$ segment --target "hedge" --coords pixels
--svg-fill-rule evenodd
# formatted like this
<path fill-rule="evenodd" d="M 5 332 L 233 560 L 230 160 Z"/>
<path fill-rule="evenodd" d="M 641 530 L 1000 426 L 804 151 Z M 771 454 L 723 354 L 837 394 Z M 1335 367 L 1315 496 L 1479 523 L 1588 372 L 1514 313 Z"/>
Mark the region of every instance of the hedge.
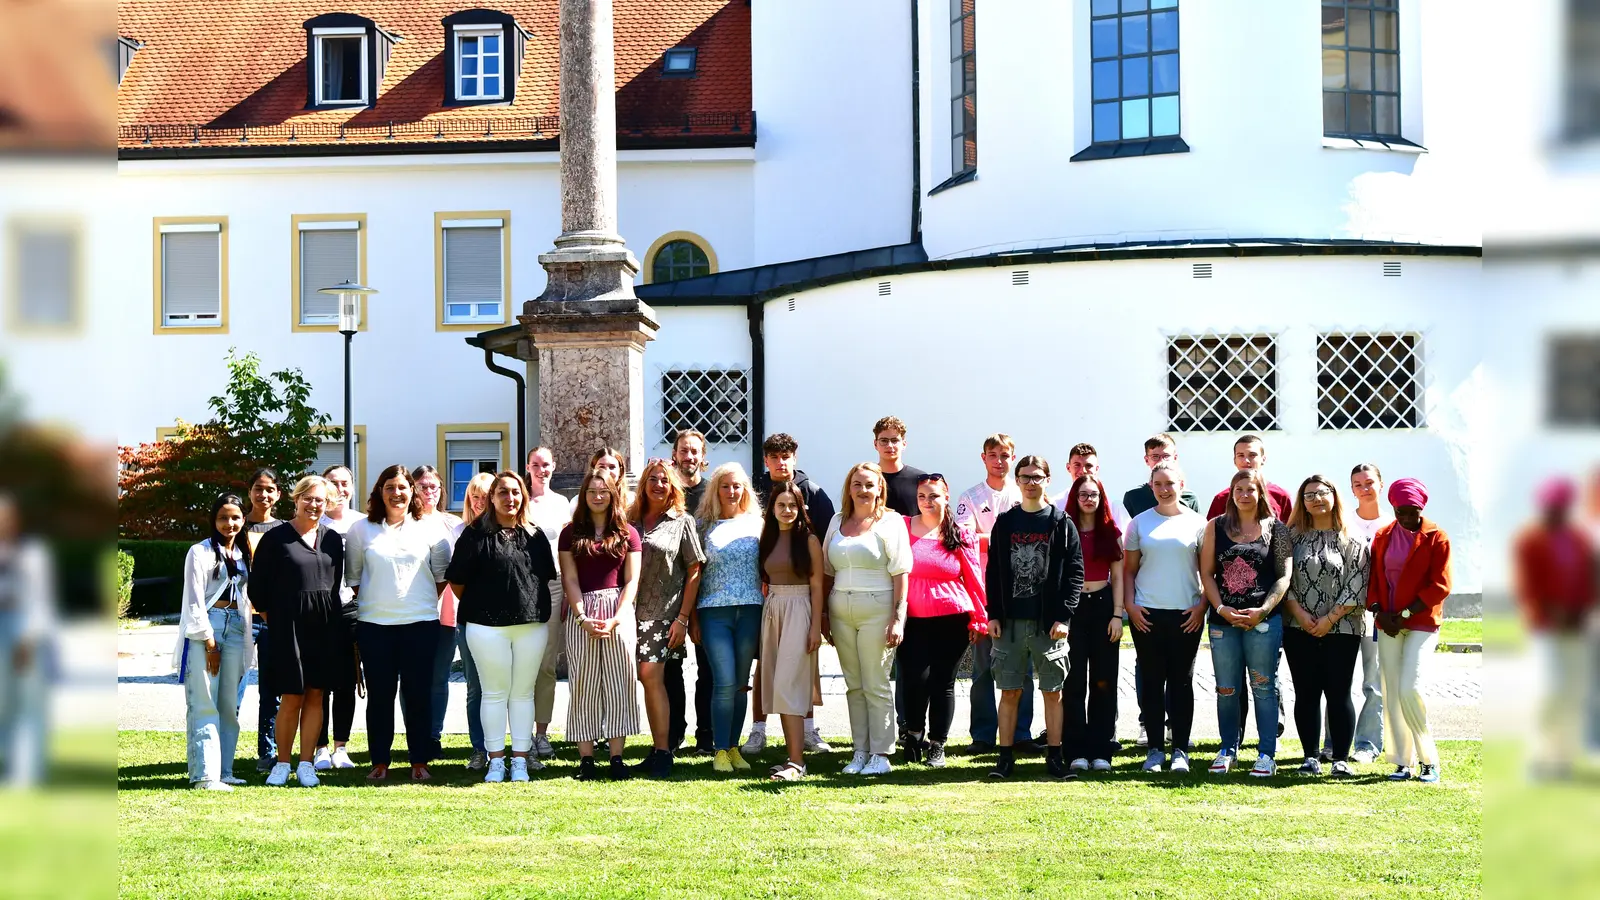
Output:
<path fill-rule="evenodd" d="M 134 581 L 165 577 L 170 580 L 160 584 L 134 585 L 129 615 L 136 617 L 178 613 L 181 609 L 182 597 L 182 567 L 188 551 L 194 542 L 171 540 L 134 540 L 124 539 L 118 541 L 118 549 L 134 558 Z"/>
<path fill-rule="evenodd" d="M 133 574 L 135 566 L 135 560 L 133 556 L 119 549 L 116 558 L 117 580 L 117 599 L 116 614 L 119 619 L 127 617 L 131 606 Z"/>

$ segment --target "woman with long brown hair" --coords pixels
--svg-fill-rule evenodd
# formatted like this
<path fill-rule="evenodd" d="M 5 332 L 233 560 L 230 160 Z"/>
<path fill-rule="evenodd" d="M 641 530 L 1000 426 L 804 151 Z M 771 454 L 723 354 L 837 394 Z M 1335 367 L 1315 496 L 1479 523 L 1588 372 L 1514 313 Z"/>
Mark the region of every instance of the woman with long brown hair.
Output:
<path fill-rule="evenodd" d="M 1123 538 L 1110 510 L 1110 499 L 1098 477 L 1085 473 L 1074 481 L 1066 496 L 1067 511 L 1077 527 L 1083 551 L 1084 583 L 1079 604 L 1074 612 L 1069 633 L 1069 670 L 1063 694 L 1065 753 L 1070 758 L 1069 771 L 1109 771 L 1116 747 L 1117 695 L 1124 608 Z"/>
<path fill-rule="evenodd" d="M 633 606 L 641 567 L 642 543 L 638 531 L 628 523 L 621 478 L 599 468 L 587 474 L 578 510 L 559 538 L 560 568 L 569 615 L 566 623 L 569 693 L 567 738 L 577 743 L 580 753 L 579 780 L 596 780 L 595 742 L 608 741 L 611 780 L 625 780 L 631 776 L 622 759 L 625 738 L 639 731 L 634 657 L 635 629 Z"/>
<path fill-rule="evenodd" d="M 821 703 L 816 654 L 820 646 L 823 611 L 823 580 L 821 544 L 812 531 L 801 491 L 794 481 L 781 481 L 771 487 L 759 542 L 758 567 L 766 593 L 761 625 L 760 689 L 763 710 L 779 714 L 789 760 L 772 770 L 772 781 L 795 781 L 807 774 L 804 761 L 805 719 L 813 707 Z"/>

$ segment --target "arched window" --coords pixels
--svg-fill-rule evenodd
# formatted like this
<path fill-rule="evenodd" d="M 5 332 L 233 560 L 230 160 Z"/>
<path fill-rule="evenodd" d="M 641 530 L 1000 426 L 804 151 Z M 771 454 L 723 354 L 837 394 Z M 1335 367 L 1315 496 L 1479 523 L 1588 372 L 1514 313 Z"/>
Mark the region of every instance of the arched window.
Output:
<path fill-rule="evenodd" d="M 660 283 L 711 274 L 712 264 L 705 250 L 693 241 L 677 238 L 664 244 L 656 251 L 652 261 L 652 283 Z"/>

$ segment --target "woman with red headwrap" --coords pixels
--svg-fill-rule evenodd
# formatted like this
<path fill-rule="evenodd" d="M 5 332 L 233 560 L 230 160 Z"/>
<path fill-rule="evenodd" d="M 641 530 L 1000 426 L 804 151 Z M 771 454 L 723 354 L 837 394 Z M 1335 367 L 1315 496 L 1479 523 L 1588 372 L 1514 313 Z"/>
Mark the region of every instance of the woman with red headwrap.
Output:
<path fill-rule="evenodd" d="M 1421 515 L 1429 497 L 1423 483 L 1407 477 L 1391 483 L 1387 497 L 1394 510 L 1395 521 L 1381 528 L 1373 540 L 1367 603 L 1381 632 L 1379 646 L 1386 720 L 1391 741 L 1389 755 L 1396 768 L 1389 780 L 1402 781 L 1415 777 L 1426 784 L 1440 781 L 1439 761 L 1420 687 L 1420 665 L 1434 653 L 1443 605 L 1450 592 L 1450 542 L 1444 531 Z"/>

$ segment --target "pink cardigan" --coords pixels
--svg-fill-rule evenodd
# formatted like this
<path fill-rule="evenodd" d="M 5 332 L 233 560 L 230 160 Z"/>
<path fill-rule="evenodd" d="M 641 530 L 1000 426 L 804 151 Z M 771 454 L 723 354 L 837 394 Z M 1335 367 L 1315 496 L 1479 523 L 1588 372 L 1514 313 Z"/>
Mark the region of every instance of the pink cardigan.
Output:
<path fill-rule="evenodd" d="M 908 616 L 919 618 L 960 614 L 968 614 L 972 630 L 983 632 L 987 629 L 986 598 L 981 578 L 976 543 L 971 533 L 963 527 L 962 531 L 971 543 L 955 554 L 945 550 L 936 531 L 919 538 L 911 537 L 913 567 L 909 575 L 908 596 Z M 911 517 L 905 517 L 909 536 L 911 524 Z"/>

